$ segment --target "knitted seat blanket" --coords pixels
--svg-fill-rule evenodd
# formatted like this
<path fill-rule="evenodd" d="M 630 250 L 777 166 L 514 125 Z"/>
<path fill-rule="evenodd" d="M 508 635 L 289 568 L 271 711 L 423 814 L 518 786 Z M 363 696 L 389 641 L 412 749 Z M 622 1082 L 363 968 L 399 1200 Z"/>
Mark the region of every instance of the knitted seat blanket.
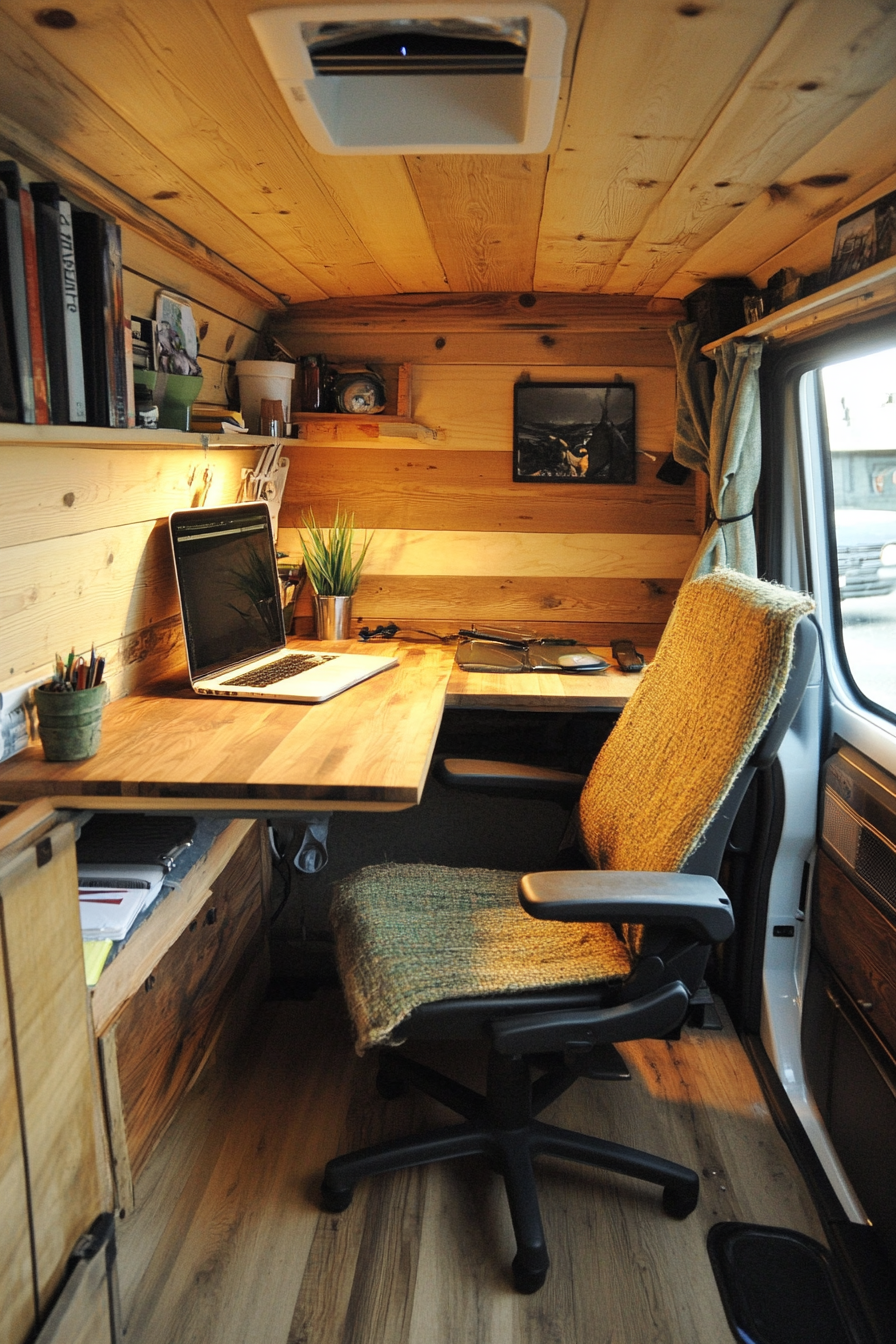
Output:
<path fill-rule="evenodd" d="M 783 691 L 791 667 L 795 624 L 814 606 L 810 597 L 723 569 L 693 580 L 682 590 L 654 660 L 601 751 L 584 787 L 579 806 L 580 835 L 592 863 L 596 868 L 635 871 L 677 871 L 692 853 L 768 724 Z M 396 1028 L 419 1005 L 440 1000 L 620 979 L 629 973 L 640 944 L 639 926 L 625 926 L 625 943 L 605 924 L 566 924 L 529 918 L 518 905 L 516 873 L 408 864 L 365 867 L 338 887 L 331 912 L 341 979 L 355 1027 L 358 1052 L 392 1039 Z"/>
<path fill-rule="evenodd" d="M 520 874 L 482 869 L 464 869 L 418 864 L 370 866 L 352 875 L 337 888 L 331 911 L 340 977 L 355 1028 L 358 1053 L 390 1040 L 396 1027 L 414 1008 L 429 1002 L 520 990 L 623 979 L 632 967 L 627 949 L 607 924 L 537 922 L 522 911 L 516 892 Z"/>

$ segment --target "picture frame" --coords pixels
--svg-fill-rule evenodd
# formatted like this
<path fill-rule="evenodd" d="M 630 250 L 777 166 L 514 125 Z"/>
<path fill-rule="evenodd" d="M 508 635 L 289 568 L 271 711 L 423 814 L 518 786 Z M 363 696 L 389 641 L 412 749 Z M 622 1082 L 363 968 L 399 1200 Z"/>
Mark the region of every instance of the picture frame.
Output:
<path fill-rule="evenodd" d="M 841 220 L 837 224 L 829 278 L 829 283 L 840 281 L 896 254 L 896 192 L 891 192 Z"/>
<path fill-rule="evenodd" d="M 513 481 L 517 482 L 595 485 L 636 483 L 636 455 L 635 384 L 628 382 L 569 382 L 537 383 L 526 381 L 514 385 Z"/>

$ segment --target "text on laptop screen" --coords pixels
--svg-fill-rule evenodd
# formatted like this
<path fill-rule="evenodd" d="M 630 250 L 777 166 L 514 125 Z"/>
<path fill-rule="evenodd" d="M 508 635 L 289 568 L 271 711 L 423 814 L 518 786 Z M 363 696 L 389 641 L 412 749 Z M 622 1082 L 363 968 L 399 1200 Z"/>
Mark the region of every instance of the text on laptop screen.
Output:
<path fill-rule="evenodd" d="M 281 603 L 267 505 L 178 513 L 172 519 L 172 531 L 190 666 L 193 677 L 206 676 L 225 665 L 263 656 L 282 647 L 285 641 Z"/>

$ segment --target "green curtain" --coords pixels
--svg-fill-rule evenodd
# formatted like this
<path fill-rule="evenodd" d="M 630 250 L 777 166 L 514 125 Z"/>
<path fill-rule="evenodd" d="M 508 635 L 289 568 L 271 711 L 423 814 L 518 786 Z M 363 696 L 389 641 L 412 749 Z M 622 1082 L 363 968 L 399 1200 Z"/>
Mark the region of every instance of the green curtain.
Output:
<path fill-rule="evenodd" d="M 761 466 L 760 412 L 758 371 L 762 353 L 761 342 L 728 341 L 712 353 L 716 365 L 714 381 L 712 365 L 700 357 L 697 324 L 677 323 L 669 332 L 676 358 L 677 378 L 676 426 L 673 447 L 674 459 L 683 465 L 708 474 L 713 518 L 704 534 L 685 580 L 721 567 L 732 568 L 755 577 L 757 568 L 752 509 Z"/>

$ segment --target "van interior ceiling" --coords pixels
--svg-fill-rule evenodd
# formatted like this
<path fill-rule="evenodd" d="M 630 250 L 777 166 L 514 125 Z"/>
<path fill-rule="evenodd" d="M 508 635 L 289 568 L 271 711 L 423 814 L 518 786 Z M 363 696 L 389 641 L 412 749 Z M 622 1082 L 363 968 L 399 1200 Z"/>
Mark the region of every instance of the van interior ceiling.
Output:
<path fill-rule="evenodd" d="M 373 1344 L 889 1344 L 896 1336 L 896 12 L 890 0 L 501 0 L 473 10 L 463 1 L 67 0 L 66 7 L 0 2 L 0 1344 Z M 262 511 L 249 569 L 229 581 L 210 548 L 200 558 L 201 615 L 222 592 L 230 622 L 300 654 L 297 678 L 339 653 L 381 658 L 377 671 L 329 698 L 247 700 L 215 653 L 216 700 L 193 694 L 168 518 L 201 523 L 236 504 Z M 666 787 L 696 816 L 725 733 L 732 761 L 690 846 L 662 848 Z M 94 737 L 76 761 L 43 757 L 52 719 L 94 696 Z M 100 897 L 83 855 L 125 841 L 144 865 Z M 699 585 L 737 588 L 741 615 L 684 637 Z M 135 920 L 119 938 L 83 921 L 105 901 L 132 904 Z M 319 555 L 336 536 L 354 573 L 328 593 Z M 619 837 L 657 778 L 637 864 Z M 596 822 L 588 808 L 632 740 L 640 745 Z"/>

